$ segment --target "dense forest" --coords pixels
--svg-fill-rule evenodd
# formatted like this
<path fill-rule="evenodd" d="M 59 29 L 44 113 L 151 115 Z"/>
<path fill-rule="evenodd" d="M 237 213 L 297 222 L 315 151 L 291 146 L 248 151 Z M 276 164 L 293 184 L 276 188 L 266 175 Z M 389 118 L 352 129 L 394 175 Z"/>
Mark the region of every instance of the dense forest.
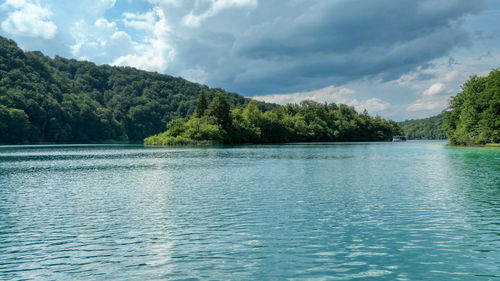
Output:
<path fill-rule="evenodd" d="M 438 115 L 422 119 L 416 119 L 406 120 L 398 123 L 402 129 L 404 136 L 411 140 L 439 140 L 446 139 L 446 135 L 443 129 L 443 114 Z"/>
<path fill-rule="evenodd" d="M 114 67 L 106 65 L 98 66 L 91 62 L 68 59 L 60 57 L 50 58 L 39 52 L 25 52 L 18 47 L 14 41 L 0 37 L 0 143 L 50 143 L 114 141 L 141 141 L 146 137 L 164 131 L 168 122 L 175 119 L 188 116 L 194 112 L 200 91 L 205 93 L 208 101 L 212 100 L 217 92 L 221 92 L 231 108 L 246 105 L 250 99 L 218 89 L 214 89 L 179 78 L 161 74 L 143 71 L 128 67 Z M 266 111 L 277 106 L 260 102 L 255 103 L 261 110 Z"/>
<path fill-rule="evenodd" d="M 299 104 L 288 104 L 263 113 L 252 100 L 246 107 L 238 107 L 232 110 L 223 95 L 218 94 L 208 106 L 203 94 L 201 92 L 195 113 L 190 117 L 173 120 L 169 123 L 167 131 L 145 139 L 145 145 L 175 145 L 228 143 L 232 144 L 247 143 L 308 142 L 359 141 L 387 141 L 392 139 L 393 135 L 401 134 L 401 129 L 396 122 L 383 119 L 379 116 L 375 117 L 369 116 L 367 112 L 357 113 L 354 108 L 343 104 L 327 103 L 322 104 L 312 101 L 304 101 Z"/>
<path fill-rule="evenodd" d="M 465 145 L 479 145 L 491 143 L 500 143 L 500 70 L 497 69 L 490 72 L 488 76 L 484 77 L 472 76 L 462 87 L 462 91 L 450 100 L 449 106 L 444 112 L 444 118 L 443 127 L 449 140 L 450 144 Z"/>

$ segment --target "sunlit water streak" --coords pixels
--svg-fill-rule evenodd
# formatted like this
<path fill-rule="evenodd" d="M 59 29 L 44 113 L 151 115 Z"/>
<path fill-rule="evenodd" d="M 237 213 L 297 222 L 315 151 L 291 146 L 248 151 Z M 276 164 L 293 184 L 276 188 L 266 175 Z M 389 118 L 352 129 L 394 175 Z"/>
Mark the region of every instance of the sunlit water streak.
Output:
<path fill-rule="evenodd" d="M 165 149 L 115 145 L 89 146 L 0 147 L 0 279 L 66 280 L 70 279 L 143 280 L 168 279 L 324 279 L 338 280 L 363 279 L 410 280 L 500 280 L 500 149 L 448 148 L 442 142 L 408 142 L 404 143 L 339 144 L 307 144 Z"/>

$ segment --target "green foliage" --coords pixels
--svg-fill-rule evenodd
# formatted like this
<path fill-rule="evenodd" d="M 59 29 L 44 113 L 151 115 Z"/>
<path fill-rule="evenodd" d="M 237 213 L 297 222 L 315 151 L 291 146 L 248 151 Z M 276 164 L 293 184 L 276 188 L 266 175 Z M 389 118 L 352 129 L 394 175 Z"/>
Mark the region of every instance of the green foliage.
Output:
<path fill-rule="evenodd" d="M 182 145 L 194 145 L 203 144 L 182 136 L 173 137 L 171 136 L 166 136 L 161 134 L 153 136 L 152 136 L 145 139 L 144 143 L 147 145 L 171 146 Z"/>
<path fill-rule="evenodd" d="M 208 111 L 208 115 L 214 118 L 216 124 L 226 131 L 230 131 L 231 127 L 230 106 L 227 101 L 225 97 L 219 92 L 217 92 L 215 97 L 209 107 Z"/>
<path fill-rule="evenodd" d="M 439 140 L 446 139 L 446 135 L 443 129 L 443 113 L 435 116 L 427 118 L 414 120 L 407 120 L 399 123 L 402 128 L 404 135 L 409 139 L 416 139 L 420 140 L 424 139 L 429 140 Z"/>
<path fill-rule="evenodd" d="M 400 126 L 395 122 L 383 119 L 378 116 L 374 118 L 365 113 L 360 115 L 351 107 L 345 105 L 327 104 L 320 104 L 313 101 L 305 101 L 300 104 L 289 104 L 263 113 L 252 100 L 245 108 L 239 107 L 231 111 L 221 94 L 217 96 L 209 107 L 209 114 L 200 118 L 195 115 L 188 119 L 178 119 L 170 122 L 167 131 L 145 139 L 145 145 L 173 145 L 207 143 L 260 143 L 328 141 L 387 141 L 392 139 L 393 135 L 401 134 Z"/>
<path fill-rule="evenodd" d="M 0 104 L 0 132 L 3 132 L 0 135 L 0 143 L 27 143 L 29 136 L 29 124 L 28 117 L 24 111 L 22 110 L 12 108 L 8 108 Z"/>
<path fill-rule="evenodd" d="M 186 124 L 186 129 L 182 135 L 190 139 L 198 141 L 209 140 L 213 141 L 217 143 L 222 143 L 227 133 L 219 126 L 215 124 L 214 120 L 208 117 L 204 117 L 198 118 L 195 117 L 188 120 Z"/>
<path fill-rule="evenodd" d="M 208 108 L 206 99 L 203 91 L 200 91 L 200 95 L 198 100 L 197 105 L 195 112 L 195 116 L 198 117 L 205 115 L 205 112 Z"/>
<path fill-rule="evenodd" d="M 200 104 L 200 112 L 220 92 L 230 107 L 245 106 L 251 100 L 236 94 L 190 82 L 183 79 L 151 72 L 142 71 L 128 67 L 113 67 L 106 65 L 98 66 L 90 62 L 65 59 L 57 56 L 52 59 L 39 52 L 24 52 L 11 40 L 0 37 L 0 105 L 2 114 L 0 118 L 1 129 L 0 143 L 51 142 L 95 142 L 108 140 L 123 141 L 138 141 L 165 130 L 166 124 L 172 120 L 188 116 L 195 112 L 198 96 L 203 93 L 206 105 Z M 257 101 L 257 106 L 262 110 L 267 111 L 277 106 Z M 28 120 L 27 130 L 24 129 Z"/>
<path fill-rule="evenodd" d="M 462 87 L 462 91 L 452 98 L 447 109 L 443 112 L 444 116 L 443 127 L 450 143 L 458 145 L 474 145 L 492 143 L 500 143 L 500 70 L 496 69 L 491 72 L 487 77 L 472 76 Z"/>
<path fill-rule="evenodd" d="M 212 144 L 223 143 L 226 133 L 226 132 L 217 125 L 213 124 L 216 122 L 212 117 L 203 116 L 199 118 L 194 115 L 189 119 L 178 119 L 170 122 L 168 126 L 169 129 L 165 132 L 147 138 L 143 141 L 147 145 L 183 145 L 206 144 Z"/>

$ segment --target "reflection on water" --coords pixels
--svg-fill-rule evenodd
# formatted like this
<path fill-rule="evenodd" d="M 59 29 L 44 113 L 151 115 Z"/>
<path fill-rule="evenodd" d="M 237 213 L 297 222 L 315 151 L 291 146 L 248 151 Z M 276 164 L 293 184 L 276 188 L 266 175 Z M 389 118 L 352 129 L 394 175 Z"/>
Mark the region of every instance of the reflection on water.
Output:
<path fill-rule="evenodd" d="M 500 277 L 500 149 L 447 148 L 443 142 L 408 142 L 404 143 L 346 144 L 306 144 L 167 149 L 117 145 L 91 146 L 0 147 L 0 279 L 34 279 L 38 280 L 71 279 L 135 279 L 142 280 L 165 279 L 323 279 L 346 280 L 371 277 L 390 280 L 488 280 Z"/>

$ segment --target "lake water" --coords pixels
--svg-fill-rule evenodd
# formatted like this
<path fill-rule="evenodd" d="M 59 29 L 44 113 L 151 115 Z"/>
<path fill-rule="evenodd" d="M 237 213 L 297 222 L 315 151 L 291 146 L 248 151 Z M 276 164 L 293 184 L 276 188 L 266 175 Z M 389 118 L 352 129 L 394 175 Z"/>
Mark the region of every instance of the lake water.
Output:
<path fill-rule="evenodd" d="M 0 279 L 69 280 L 241 279 L 422 280 L 498 280 L 500 276 L 500 149 L 447 147 L 444 142 L 408 142 L 404 143 L 306 144 L 247 146 L 209 148 L 147 148 L 121 145 L 0 147 Z"/>

